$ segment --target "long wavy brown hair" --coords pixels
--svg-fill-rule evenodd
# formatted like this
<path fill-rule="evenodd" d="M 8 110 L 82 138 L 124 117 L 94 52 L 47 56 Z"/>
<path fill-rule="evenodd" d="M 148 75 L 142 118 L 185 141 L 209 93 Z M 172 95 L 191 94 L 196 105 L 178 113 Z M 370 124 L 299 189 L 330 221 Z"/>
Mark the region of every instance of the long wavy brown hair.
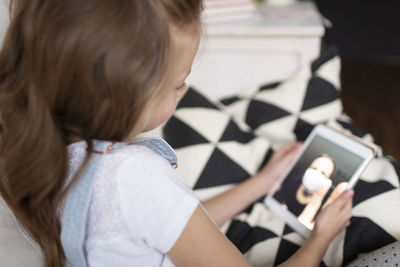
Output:
<path fill-rule="evenodd" d="M 201 0 L 17 0 L 10 2 L 11 20 L 0 54 L 0 192 L 18 219 L 43 250 L 47 266 L 64 266 L 65 257 L 60 240 L 60 223 L 57 217 L 57 210 L 70 185 L 65 187 L 67 164 L 67 145 L 74 140 L 86 140 L 88 147 L 92 147 L 91 140 L 125 140 L 143 131 L 152 114 L 151 110 L 162 101 L 165 91 L 161 85 L 166 81 L 171 58 L 172 44 L 170 34 L 171 25 L 179 27 L 198 22 L 202 6 Z M 80 178 L 78 174 L 73 181 Z"/>

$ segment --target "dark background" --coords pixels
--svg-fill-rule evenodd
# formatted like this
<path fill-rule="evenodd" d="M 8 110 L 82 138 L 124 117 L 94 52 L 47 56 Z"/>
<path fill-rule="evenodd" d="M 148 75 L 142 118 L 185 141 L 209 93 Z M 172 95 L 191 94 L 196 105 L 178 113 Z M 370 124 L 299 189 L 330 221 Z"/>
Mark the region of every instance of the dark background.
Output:
<path fill-rule="evenodd" d="M 342 84 L 342 98 L 345 112 L 352 117 L 356 125 L 374 136 L 376 143 L 382 146 L 384 152 L 400 160 L 400 36 L 400 0 L 314 0 L 321 14 L 332 23 L 332 28 L 327 28 L 323 41 L 322 50 L 334 46 L 338 49 L 342 62 L 341 80 Z"/>

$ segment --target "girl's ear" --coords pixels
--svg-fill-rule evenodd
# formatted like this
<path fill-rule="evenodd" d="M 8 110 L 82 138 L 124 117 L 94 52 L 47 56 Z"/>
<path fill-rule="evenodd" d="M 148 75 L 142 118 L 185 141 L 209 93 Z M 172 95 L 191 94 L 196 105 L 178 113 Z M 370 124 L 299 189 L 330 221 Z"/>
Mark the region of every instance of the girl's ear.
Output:
<path fill-rule="evenodd" d="M 186 81 L 183 85 L 178 88 L 176 88 L 177 92 L 177 98 L 181 98 L 185 93 L 187 90 L 187 86 Z"/>

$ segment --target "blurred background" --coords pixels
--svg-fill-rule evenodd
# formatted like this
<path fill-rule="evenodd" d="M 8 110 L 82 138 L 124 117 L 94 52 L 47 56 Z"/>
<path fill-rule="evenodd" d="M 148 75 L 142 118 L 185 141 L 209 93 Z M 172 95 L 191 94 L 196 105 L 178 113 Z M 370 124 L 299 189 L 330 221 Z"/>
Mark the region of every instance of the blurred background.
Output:
<path fill-rule="evenodd" d="M 322 41 L 321 49 L 332 46 L 336 46 L 341 57 L 342 66 L 341 70 L 342 98 L 345 112 L 353 118 L 355 124 L 373 135 L 377 143 L 381 145 L 384 151 L 400 160 L 400 34 L 400 18 L 399 14 L 400 8 L 400 1 L 392 0 L 337 0 L 333 1 L 321 0 L 314 0 L 320 13 L 330 22 L 326 25 L 325 34 Z"/>
<path fill-rule="evenodd" d="M 341 59 L 341 71 L 340 75 L 344 110 L 353 120 L 358 127 L 372 134 L 378 144 L 382 146 L 383 151 L 400 161 L 400 67 L 400 0 L 205 0 L 206 8 L 206 22 L 213 24 L 208 33 L 210 41 L 206 46 L 212 51 L 209 56 L 203 56 L 205 63 L 204 71 L 199 66 L 198 77 L 191 77 L 195 82 L 199 83 L 201 88 L 220 88 L 209 93 L 221 97 L 224 92 L 223 88 L 231 88 L 242 83 L 246 85 L 242 76 L 243 69 L 232 69 L 244 61 L 243 67 L 251 65 L 260 66 L 247 77 L 249 81 L 256 82 L 263 80 L 268 76 L 276 80 L 286 78 L 300 65 L 308 62 L 319 54 L 318 48 L 322 51 L 336 47 Z M 10 0 L 0 0 L 0 40 L 2 40 L 9 19 L 7 9 Z M 250 22 L 250 27 L 242 27 L 252 18 L 257 4 L 266 6 L 263 21 Z M 282 7 L 289 7 L 285 10 L 278 8 Z M 221 72 L 228 67 L 229 71 Z M 266 64 L 273 61 L 272 66 Z M 229 24 L 235 25 L 229 28 Z M 218 27 L 218 23 L 223 25 Z"/>
<path fill-rule="evenodd" d="M 221 62 L 230 62 L 229 66 L 220 66 L 194 80 L 202 88 L 224 88 L 232 88 L 236 85 L 246 86 L 245 80 L 235 80 L 231 77 L 242 77 L 240 69 L 236 72 L 232 66 L 239 65 L 248 66 L 255 65 L 260 67 L 252 71 L 249 81 L 258 82 L 268 76 L 277 80 L 286 78 L 301 65 L 306 65 L 321 52 L 336 49 L 340 56 L 341 62 L 340 82 L 342 87 L 341 96 L 345 112 L 353 119 L 354 124 L 363 130 L 372 134 L 376 143 L 382 146 L 384 152 L 400 160 L 400 78 L 400 0 L 205 0 L 206 6 L 205 19 L 209 36 L 208 50 L 214 49 L 205 65 L 216 66 Z M 256 20 L 253 13 L 257 4 L 262 15 L 262 19 Z M 209 84 L 205 84 L 203 76 L 208 76 Z M 230 53 L 225 59 L 221 55 Z M 227 68 L 230 70 L 223 72 L 219 70 Z M 266 62 L 274 62 L 270 67 Z M 222 80 L 226 84 L 217 84 Z M 225 78 L 223 73 L 228 73 Z"/>

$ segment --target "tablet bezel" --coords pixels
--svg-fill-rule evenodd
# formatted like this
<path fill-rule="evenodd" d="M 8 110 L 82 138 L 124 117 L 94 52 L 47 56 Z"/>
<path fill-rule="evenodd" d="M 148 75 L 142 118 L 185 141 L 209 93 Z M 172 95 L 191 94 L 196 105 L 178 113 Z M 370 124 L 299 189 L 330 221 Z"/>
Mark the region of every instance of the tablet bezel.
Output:
<path fill-rule="evenodd" d="M 353 188 L 359 177 L 369 162 L 375 155 L 374 149 L 358 140 L 354 137 L 341 132 L 324 125 L 317 125 L 306 139 L 301 149 L 292 161 L 286 171 L 281 176 L 275 184 L 268 195 L 265 197 L 264 202 L 269 208 L 283 218 L 288 225 L 307 238 L 312 231 L 298 221 L 297 216 L 296 216 L 288 210 L 282 208 L 281 203 L 276 200 L 272 197 L 289 174 L 316 135 L 318 135 L 343 148 L 361 157 L 363 160 L 359 167 L 349 180 L 347 189 Z"/>

